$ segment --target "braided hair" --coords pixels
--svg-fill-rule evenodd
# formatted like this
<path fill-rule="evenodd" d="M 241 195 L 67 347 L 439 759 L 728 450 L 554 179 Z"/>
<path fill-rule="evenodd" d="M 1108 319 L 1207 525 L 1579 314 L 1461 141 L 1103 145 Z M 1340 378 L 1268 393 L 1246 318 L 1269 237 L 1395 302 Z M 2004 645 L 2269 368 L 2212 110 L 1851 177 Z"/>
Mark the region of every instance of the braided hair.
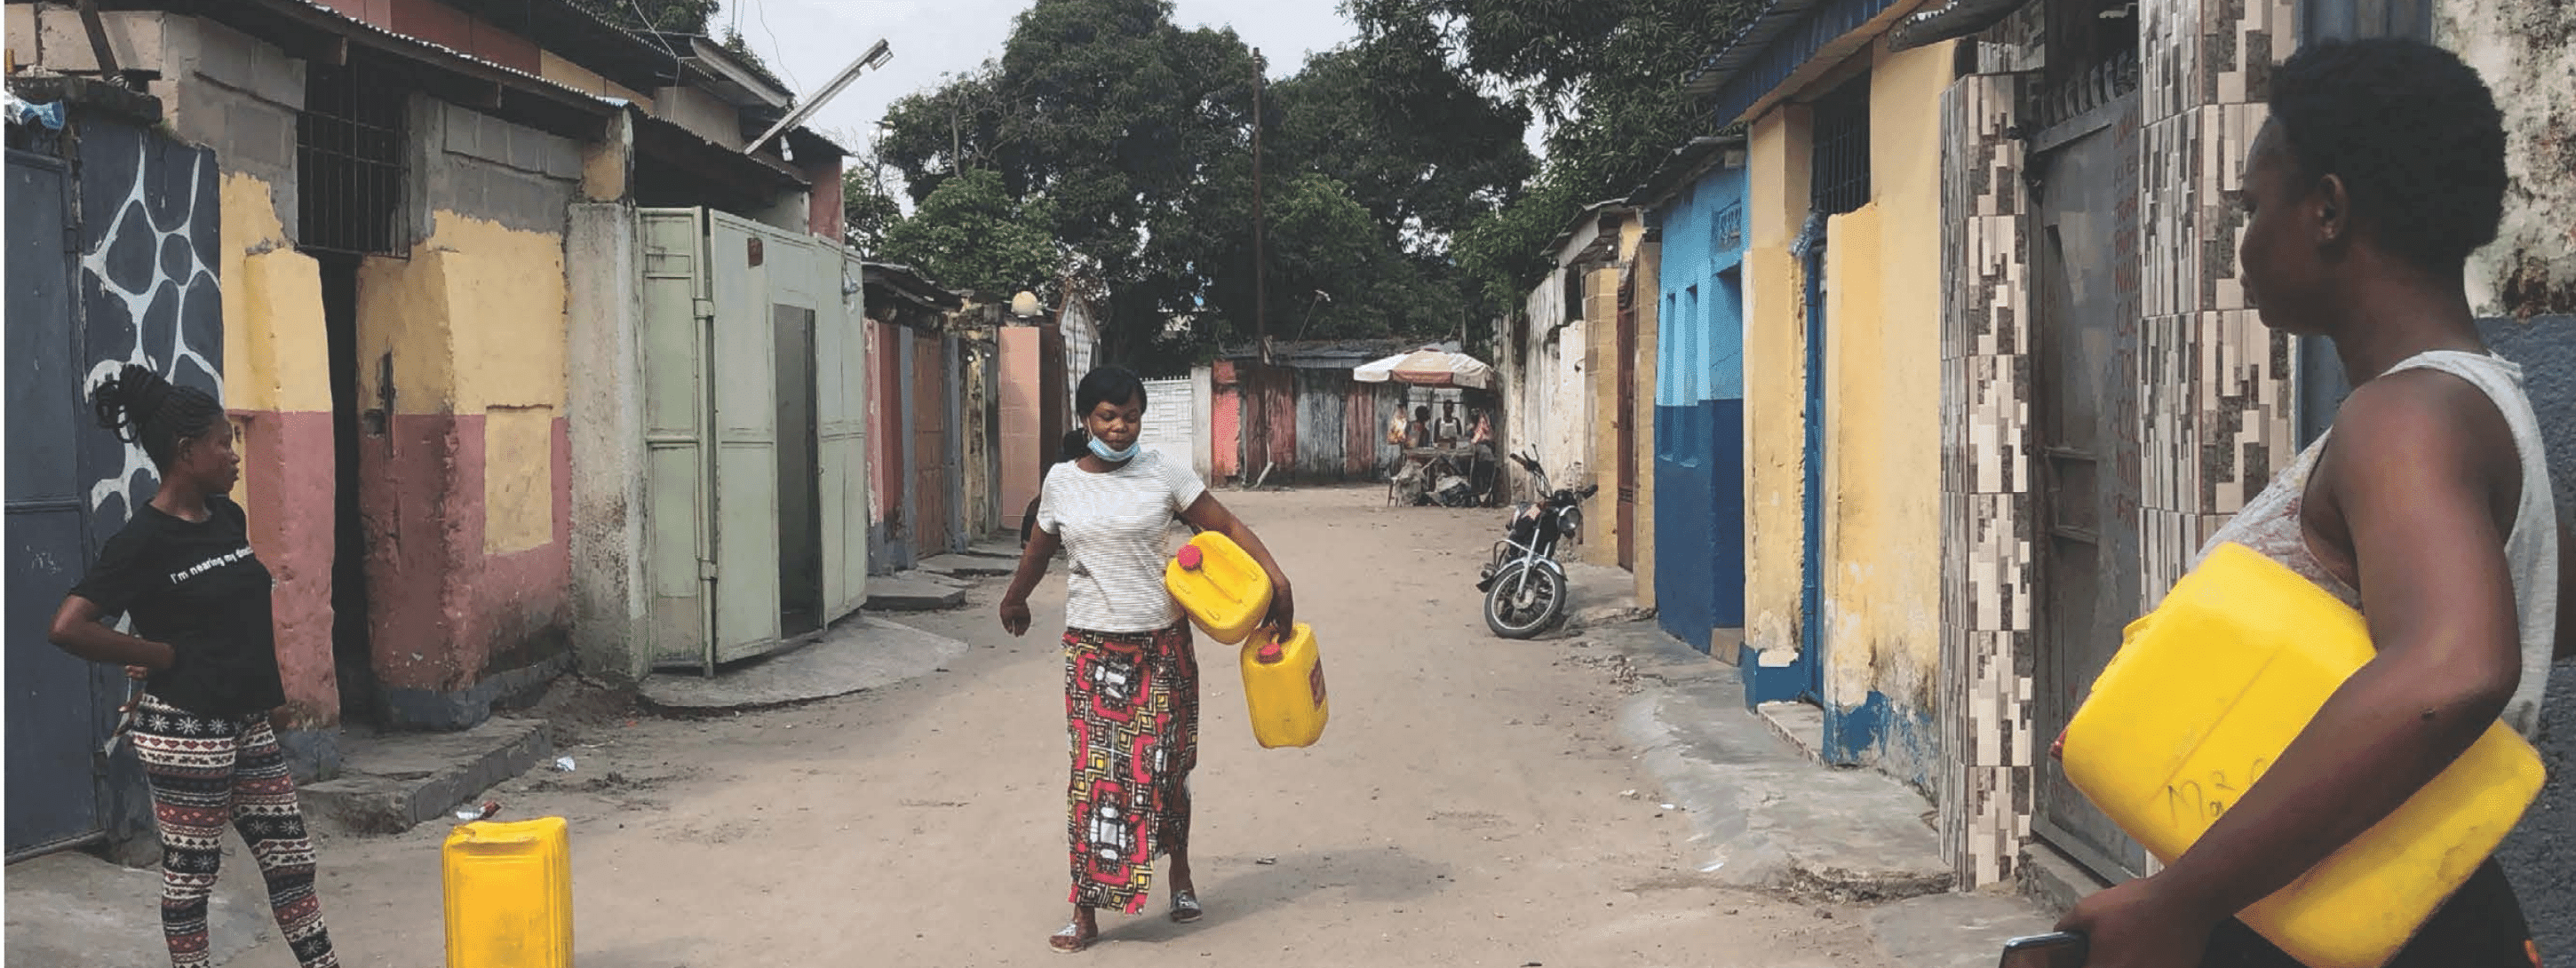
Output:
<path fill-rule="evenodd" d="M 129 364 L 97 385 L 92 395 L 93 412 L 98 423 L 122 441 L 140 445 L 157 467 L 166 469 L 174 459 L 181 443 L 208 435 L 226 416 L 221 406 L 212 395 L 195 388 L 176 385 L 146 366 Z"/>

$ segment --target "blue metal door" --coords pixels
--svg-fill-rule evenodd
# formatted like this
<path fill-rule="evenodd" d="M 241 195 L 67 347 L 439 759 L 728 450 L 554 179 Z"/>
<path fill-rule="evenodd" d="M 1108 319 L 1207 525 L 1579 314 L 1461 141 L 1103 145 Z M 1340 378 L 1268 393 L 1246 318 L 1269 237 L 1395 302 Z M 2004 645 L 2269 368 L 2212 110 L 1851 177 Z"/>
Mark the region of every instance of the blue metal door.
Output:
<path fill-rule="evenodd" d="M 71 278 L 74 247 L 64 165 L 52 159 L 10 150 L 6 164 L 7 286 L 6 537 L 7 545 L 6 642 L 6 851 L 12 858 L 93 838 L 104 828 L 98 748 L 105 734 L 100 670 L 44 641 L 50 618 L 83 570 L 88 546 L 77 456 L 79 430 L 83 421 Z"/>

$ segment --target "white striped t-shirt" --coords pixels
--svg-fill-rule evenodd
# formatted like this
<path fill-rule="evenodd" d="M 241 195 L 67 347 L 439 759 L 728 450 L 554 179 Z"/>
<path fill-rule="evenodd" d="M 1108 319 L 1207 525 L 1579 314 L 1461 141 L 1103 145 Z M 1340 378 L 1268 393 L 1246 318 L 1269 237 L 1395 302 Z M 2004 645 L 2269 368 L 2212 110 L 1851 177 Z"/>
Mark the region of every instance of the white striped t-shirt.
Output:
<path fill-rule="evenodd" d="M 1160 630 L 1176 623 L 1182 615 L 1163 583 L 1166 538 L 1176 517 L 1207 491 L 1191 468 L 1171 463 L 1155 450 L 1141 450 L 1133 460 L 1105 474 L 1085 471 L 1078 461 L 1058 464 L 1049 473 L 1042 487 L 1036 527 L 1059 537 L 1070 563 L 1066 620 L 1071 628 L 1108 633 L 1134 633 Z"/>

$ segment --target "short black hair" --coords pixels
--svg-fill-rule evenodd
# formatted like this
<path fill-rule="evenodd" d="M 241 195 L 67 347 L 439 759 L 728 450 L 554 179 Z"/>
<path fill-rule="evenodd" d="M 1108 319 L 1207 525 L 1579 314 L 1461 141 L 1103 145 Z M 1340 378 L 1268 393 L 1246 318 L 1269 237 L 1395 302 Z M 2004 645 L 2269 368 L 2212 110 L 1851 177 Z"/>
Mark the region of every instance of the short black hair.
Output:
<path fill-rule="evenodd" d="M 1055 463 L 1071 462 L 1079 459 L 1088 452 L 1089 437 L 1087 431 L 1077 428 L 1066 432 L 1060 439 Z"/>
<path fill-rule="evenodd" d="M 1122 405 L 1132 400 L 1142 408 L 1147 402 L 1143 382 L 1136 374 L 1122 367 L 1107 366 L 1091 370 L 1080 382 L 1076 392 L 1077 418 L 1086 417 L 1102 404 Z"/>
<path fill-rule="evenodd" d="M 92 391 L 93 413 L 99 425 L 123 441 L 140 445 L 156 467 L 166 470 L 183 442 L 205 436 L 226 418 L 223 408 L 213 396 L 196 388 L 177 385 L 146 366 L 129 364 L 105 379 Z"/>
<path fill-rule="evenodd" d="M 2503 123 L 2490 90 L 2474 70 L 2449 51 L 2411 39 L 2372 38 L 2359 40 L 2311 42 L 2270 74 L 2269 107 L 2279 133 L 2306 178 L 2341 177 L 2357 216 L 2372 223 L 2379 246 L 2424 268 L 2451 271 L 2497 236 L 2507 179 Z"/>

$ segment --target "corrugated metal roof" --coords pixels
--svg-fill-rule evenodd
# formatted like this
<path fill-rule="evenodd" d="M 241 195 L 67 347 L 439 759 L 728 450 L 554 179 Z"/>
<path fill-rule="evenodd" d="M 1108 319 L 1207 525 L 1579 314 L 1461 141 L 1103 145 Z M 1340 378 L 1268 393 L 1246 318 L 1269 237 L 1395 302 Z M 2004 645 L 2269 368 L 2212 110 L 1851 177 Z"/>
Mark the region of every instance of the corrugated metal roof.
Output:
<path fill-rule="evenodd" d="M 1896 5 L 1899 0 L 1775 0 L 1747 28 L 1687 80 L 1684 88 L 1691 94 L 1711 98 L 1713 113 L 1721 124 L 1741 120 L 1754 104 L 1775 90 L 1827 46 L 1858 29 Z"/>

